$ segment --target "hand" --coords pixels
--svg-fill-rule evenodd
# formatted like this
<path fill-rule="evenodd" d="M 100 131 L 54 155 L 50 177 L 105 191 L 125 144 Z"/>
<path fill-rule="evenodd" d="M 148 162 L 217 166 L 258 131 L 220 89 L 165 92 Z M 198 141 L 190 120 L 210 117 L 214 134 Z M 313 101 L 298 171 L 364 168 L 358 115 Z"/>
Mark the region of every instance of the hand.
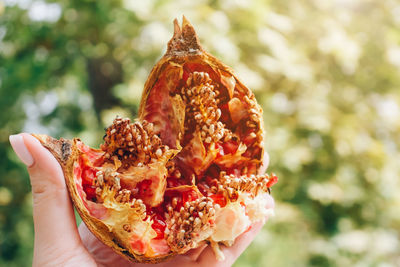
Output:
<path fill-rule="evenodd" d="M 35 236 L 34 247 L 33 266 L 150 266 L 146 264 L 138 264 L 127 261 L 102 243 L 87 229 L 85 223 L 81 224 L 78 231 L 75 219 L 73 209 L 66 186 L 63 173 L 60 165 L 50 152 L 42 146 L 38 140 L 29 134 L 10 135 L 10 142 L 15 152 L 22 162 L 27 166 L 32 187 L 33 203 L 33 216 Z M 156 266 L 230 266 L 250 244 L 264 224 L 260 222 L 252 225 L 250 230 L 239 236 L 232 247 L 222 247 L 225 257 L 224 261 L 217 261 L 212 249 L 204 243 L 197 248 L 190 251 L 184 255 L 179 255 L 167 262 Z M 268 156 L 266 156 L 261 172 L 264 172 L 268 164 Z M 271 196 L 267 206 L 274 207 L 274 202 Z"/>

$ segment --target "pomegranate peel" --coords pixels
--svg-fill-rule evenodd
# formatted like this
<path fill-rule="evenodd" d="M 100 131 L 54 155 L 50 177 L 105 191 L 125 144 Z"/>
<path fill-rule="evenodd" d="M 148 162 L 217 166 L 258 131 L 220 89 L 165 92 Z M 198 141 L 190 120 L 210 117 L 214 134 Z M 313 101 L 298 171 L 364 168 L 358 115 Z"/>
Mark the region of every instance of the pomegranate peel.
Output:
<path fill-rule="evenodd" d="M 183 17 L 182 28 L 174 20 L 174 35 L 169 43 L 167 52 L 152 70 L 145 85 L 139 109 L 139 118 L 133 122 L 129 119 L 117 117 L 111 126 L 107 128 L 103 143 L 98 150 L 90 148 L 79 139 L 68 140 L 64 139 L 57 140 L 45 135 L 34 135 L 56 158 L 62 167 L 71 198 L 83 221 L 97 238 L 121 255 L 134 262 L 156 263 L 164 261 L 177 254 L 182 254 L 196 247 L 204 241 L 209 243 L 219 258 L 224 257 L 217 244 L 232 245 L 236 237 L 247 230 L 253 222 L 262 220 L 273 211 L 265 205 L 270 188 L 277 180 L 276 175 L 258 174 L 264 155 L 262 111 L 251 91 L 238 80 L 231 69 L 202 49 L 192 25 Z"/>

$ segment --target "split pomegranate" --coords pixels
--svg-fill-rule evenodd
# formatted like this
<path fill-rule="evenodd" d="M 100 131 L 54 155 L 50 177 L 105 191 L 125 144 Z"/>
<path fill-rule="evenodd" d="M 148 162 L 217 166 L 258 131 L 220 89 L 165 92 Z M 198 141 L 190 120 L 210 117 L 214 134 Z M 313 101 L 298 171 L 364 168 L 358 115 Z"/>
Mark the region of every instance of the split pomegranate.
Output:
<path fill-rule="evenodd" d="M 181 28 L 175 19 L 175 33 L 168 45 L 167 53 L 153 69 L 145 85 L 138 118 L 133 123 L 130 119 L 117 117 L 111 126 L 107 128 L 103 143 L 98 150 L 90 148 L 80 140 L 56 140 L 48 136 L 35 135 L 57 158 L 62 166 L 71 197 L 84 222 L 97 237 L 120 254 L 133 261 L 144 262 L 161 262 L 177 254 L 182 254 L 196 247 L 204 240 L 210 243 L 221 258 L 217 243 L 232 244 L 237 236 L 246 231 L 253 222 L 264 220 L 268 210 L 264 203 L 271 187 L 277 180 L 276 175 L 258 174 L 264 154 L 262 111 L 251 91 L 238 80 L 231 69 L 203 50 L 192 26 L 184 17 Z"/>

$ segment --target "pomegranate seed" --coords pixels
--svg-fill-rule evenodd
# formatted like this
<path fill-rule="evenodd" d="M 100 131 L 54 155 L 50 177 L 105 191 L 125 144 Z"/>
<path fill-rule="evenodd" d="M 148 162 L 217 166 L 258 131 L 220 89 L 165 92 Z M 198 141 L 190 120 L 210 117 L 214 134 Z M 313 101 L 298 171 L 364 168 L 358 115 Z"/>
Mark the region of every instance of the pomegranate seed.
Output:
<path fill-rule="evenodd" d="M 86 194 L 86 199 L 89 200 L 95 201 L 96 199 L 96 190 L 95 186 L 85 186 L 87 185 L 83 186 L 83 188 Z"/>
<path fill-rule="evenodd" d="M 166 226 L 166 224 L 164 218 L 159 214 L 155 214 L 153 217 L 153 221 L 152 228 L 156 231 L 157 235 L 155 239 L 160 239 L 164 238 L 164 233 Z"/>
<path fill-rule="evenodd" d="M 221 157 L 225 155 L 224 149 L 221 143 L 219 142 L 215 144 L 216 149 L 218 149 L 218 153 L 216 158 L 217 158 Z"/>
<path fill-rule="evenodd" d="M 267 187 L 269 188 L 273 186 L 273 185 L 277 183 L 278 179 L 276 175 L 275 174 L 271 174 L 271 176 L 268 182 L 267 183 Z"/>
<path fill-rule="evenodd" d="M 219 107 L 221 111 L 221 116 L 220 118 L 222 122 L 228 125 L 228 124 L 230 125 L 232 121 L 230 115 L 228 103 L 226 103 L 224 104 Z"/>
<path fill-rule="evenodd" d="M 221 208 L 222 207 L 226 206 L 226 201 L 225 197 L 221 194 L 214 194 L 209 197 L 212 199 L 213 199 L 214 203 L 219 204 Z"/>
<path fill-rule="evenodd" d="M 239 145 L 236 141 L 230 140 L 231 141 L 224 142 L 222 145 L 224 149 L 224 153 L 227 154 L 234 154 L 237 150 Z"/>

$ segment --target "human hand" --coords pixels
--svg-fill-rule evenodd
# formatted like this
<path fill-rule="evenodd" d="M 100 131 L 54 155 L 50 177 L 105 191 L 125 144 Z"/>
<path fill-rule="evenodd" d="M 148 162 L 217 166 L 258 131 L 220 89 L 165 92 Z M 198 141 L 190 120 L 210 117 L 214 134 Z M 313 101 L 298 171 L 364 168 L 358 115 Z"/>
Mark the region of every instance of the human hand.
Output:
<path fill-rule="evenodd" d="M 32 187 L 33 203 L 33 215 L 35 236 L 34 247 L 33 266 L 149 266 L 149 264 L 139 264 L 130 262 L 117 254 L 101 242 L 87 229 L 85 223 L 81 224 L 78 231 L 72 205 L 67 189 L 61 167 L 57 161 L 49 151 L 43 147 L 37 139 L 28 134 L 10 135 L 10 142 L 16 154 L 27 167 Z M 225 261 L 217 261 L 212 248 L 205 243 L 183 255 L 179 255 L 169 261 L 156 266 L 230 266 L 250 244 L 264 224 L 260 222 L 252 225 L 248 231 L 239 236 L 231 247 L 220 247 L 225 256 Z M 259 173 L 264 173 L 268 165 L 268 155 L 266 155 L 263 165 Z M 272 208 L 275 201 L 269 196 L 269 202 L 265 205 Z"/>

